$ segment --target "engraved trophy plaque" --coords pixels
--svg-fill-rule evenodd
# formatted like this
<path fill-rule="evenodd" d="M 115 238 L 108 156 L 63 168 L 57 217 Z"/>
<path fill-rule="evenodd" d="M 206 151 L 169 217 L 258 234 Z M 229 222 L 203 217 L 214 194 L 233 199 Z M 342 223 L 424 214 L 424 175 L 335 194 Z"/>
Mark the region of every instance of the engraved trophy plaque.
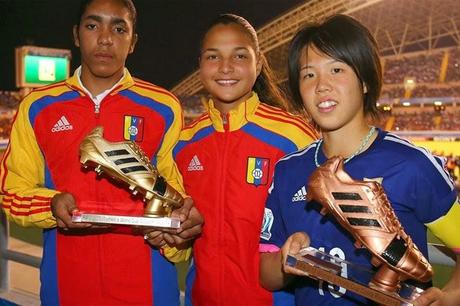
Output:
<path fill-rule="evenodd" d="M 356 264 L 341 260 L 312 248 L 303 249 L 299 254 L 291 254 L 288 258 L 286 264 L 303 272 L 313 278 L 322 280 L 345 288 L 383 305 L 412 305 L 411 301 L 417 298 L 424 290 L 402 283 L 410 278 L 424 283 L 429 281 L 433 274 L 432 267 L 404 230 L 393 210 L 380 183 L 369 181 L 354 181 L 343 169 L 343 157 L 333 157 L 314 171 L 309 180 L 307 194 L 307 202 L 314 200 L 322 205 L 321 214 L 331 213 L 340 225 L 354 237 L 356 247 L 365 247 L 372 255 L 371 264 L 379 269 L 375 272 Z M 347 277 L 342 276 L 341 271 L 346 264 Z"/>
<path fill-rule="evenodd" d="M 84 168 L 93 169 L 98 175 L 105 174 L 116 181 L 126 184 L 133 195 L 141 194 L 145 203 L 144 214 L 140 216 L 109 214 L 102 213 L 95 211 L 85 211 L 74 214 L 72 220 L 76 222 L 83 222 L 105 224 L 115 224 L 169 228 L 180 228 L 180 220 L 170 217 L 172 210 L 183 206 L 183 198 L 180 193 L 168 184 L 164 178 L 160 176 L 157 169 L 151 164 L 149 159 L 135 142 L 131 141 L 117 142 L 110 142 L 103 138 L 103 127 L 98 127 L 85 137 L 80 145 L 80 162 Z"/>

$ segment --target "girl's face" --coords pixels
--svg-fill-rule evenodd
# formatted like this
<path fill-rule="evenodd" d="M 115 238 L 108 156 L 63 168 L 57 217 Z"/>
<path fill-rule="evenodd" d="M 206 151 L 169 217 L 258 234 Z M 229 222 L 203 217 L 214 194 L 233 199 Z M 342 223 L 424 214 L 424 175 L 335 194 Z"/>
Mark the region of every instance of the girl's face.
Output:
<path fill-rule="evenodd" d="M 250 97 L 254 85 L 261 68 L 260 64 L 252 42 L 249 36 L 240 25 L 231 23 L 232 24 L 219 24 L 211 28 L 207 33 L 203 41 L 202 52 L 200 58 L 200 77 L 204 87 L 212 96 L 216 106 L 221 112 L 225 113 Z"/>
<path fill-rule="evenodd" d="M 320 127 L 323 132 L 331 132 L 342 128 L 346 126 L 353 127 L 358 127 L 366 123 L 363 107 L 364 99 L 363 94 L 367 92 L 350 66 L 327 55 L 309 46 L 303 49 L 299 62 L 300 68 L 299 83 L 299 87 L 304 106 L 315 122 Z"/>
<path fill-rule="evenodd" d="M 80 48 L 82 61 L 82 70 L 94 77 L 103 78 L 108 78 L 112 77 L 117 78 L 121 77 L 128 54 L 132 53 L 136 42 L 136 38 L 133 33 L 133 25 L 129 10 L 120 1 L 112 0 L 93 0 L 87 7 L 81 19 L 79 27 L 74 27 L 74 36 L 76 46 Z"/>

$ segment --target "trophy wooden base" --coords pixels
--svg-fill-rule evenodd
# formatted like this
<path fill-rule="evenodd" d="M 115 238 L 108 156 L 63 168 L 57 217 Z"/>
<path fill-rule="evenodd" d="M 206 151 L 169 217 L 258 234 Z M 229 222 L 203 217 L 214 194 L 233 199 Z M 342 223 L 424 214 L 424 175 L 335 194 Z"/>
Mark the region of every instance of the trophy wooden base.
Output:
<path fill-rule="evenodd" d="M 111 224 L 123 225 L 151 227 L 176 229 L 180 227 L 180 220 L 175 218 L 165 217 L 153 217 L 131 216 L 115 215 L 111 215 L 88 213 L 83 213 L 79 212 L 72 216 L 72 221 L 79 223 Z"/>
<path fill-rule="evenodd" d="M 400 288 L 395 292 L 382 291 L 382 289 L 369 284 L 374 272 L 369 270 L 364 267 L 346 261 L 322 252 L 312 247 L 309 247 L 301 250 L 299 254 L 295 255 L 289 255 L 286 262 L 287 265 L 296 269 L 308 276 L 315 279 L 322 280 L 341 287 L 345 288 L 382 305 L 388 306 L 413 305 L 411 301 L 415 300 L 424 290 L 404 283 L 400 283 Z M 343 264 L 347 266 L 348 277 L 341 276 L 341 273 Z M 359 281 L 352 278 L 352 275 L 357 276 L 366 281 Z"/>

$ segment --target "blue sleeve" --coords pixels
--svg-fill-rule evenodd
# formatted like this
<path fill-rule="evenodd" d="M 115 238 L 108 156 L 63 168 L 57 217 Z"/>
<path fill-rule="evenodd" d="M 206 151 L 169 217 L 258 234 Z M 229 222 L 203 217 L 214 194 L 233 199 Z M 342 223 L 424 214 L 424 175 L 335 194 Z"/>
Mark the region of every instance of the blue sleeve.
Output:
<path fill-rule="evenodd" d="M 281 203 L 280 199 L 279 194 L 281 188 L 280 184 L 280 180 L 283 175 L 279 170 L 279 167 L 277 166 L 274 173 L 274 178 L 271 186 L 269 189 L 269 194 L 267 199 L 264 213 L 264 217 L 262 225 L 260 240 L 260 244 L 268 244 L 275 245 L 281 248 L 287 238 L 286 228 L 285 228 L 282 211 L 281 210 Z"/>
<path fill-rule="evenodd" d="M 426 224 L 431 222 L 439 218 L 447 213 L 455 201 L 457 196 L 452 179 L 446 170 L 445 165 L 445 159 L 434 156 L 427 152 L 424 155 L 416 159 L 416 172 L 414 188 L 412 196 L 415 204 L 414 210 L 417 218 Z"/>

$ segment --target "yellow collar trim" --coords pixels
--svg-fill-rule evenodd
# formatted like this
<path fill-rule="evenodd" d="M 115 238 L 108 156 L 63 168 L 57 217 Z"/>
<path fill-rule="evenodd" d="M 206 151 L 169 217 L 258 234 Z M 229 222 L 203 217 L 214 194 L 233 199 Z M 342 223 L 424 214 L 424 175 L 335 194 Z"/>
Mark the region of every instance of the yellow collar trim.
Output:
<path fill-rule="evenodd" d="M 209 114 L 214 127 L 218 132 L 224 132 L 225 130 L 224 123 L 225 117 L 228 121 L 228 131 L 234 131 L 239 129 L 251 120 L 260 102 L 258 95 L 253 91 L 250 98 L 236 107 L 229 111 L 227 115 L 223 114 L 216 108 L 212 99 L 209 100 L 208 103 Z"/>
<path fill-rule="evenodd" d="M 128 70 L 124 67 L 124 75 L 120 81 L 115 85 L 109 94 L 113 95 L 117 93 L 122 90 L 126 89 L 134 85 L 134 81 L 131 75 Z M 66 84 L 70 87 L 74 89 L 79 91 L 82 95 L 86 95 L 86 91 L 82 88 L 82 86 L 79 81 L 79 77 L 78 75 L 79 69 L 76 69 L 74 73 L 70 78 L 66 80 Z"/>

